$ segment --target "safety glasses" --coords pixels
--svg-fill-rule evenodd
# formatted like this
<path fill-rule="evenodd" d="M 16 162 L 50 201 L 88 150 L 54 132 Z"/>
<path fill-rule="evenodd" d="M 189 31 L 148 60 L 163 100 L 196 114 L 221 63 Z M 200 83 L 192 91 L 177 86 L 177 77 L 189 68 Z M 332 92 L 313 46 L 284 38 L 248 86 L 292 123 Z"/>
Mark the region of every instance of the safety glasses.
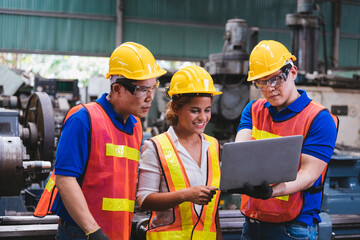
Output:
<path fill-rule="evenodd" d="M 145 98 L 150 95 L 153 96 L 154 96 L 159 86 L 159 80 L 157 80 L 155 85 L 151 87 L 141 86 L 139 86 L 132 84 L 124 82 L 117 82 L 122 85 L 133 95 L 137 98 Z"/>
<path fill-rule="evenodd" d="M 270 79 L 261 81 L 262 80 L 256 80 L 253 82 L 256 88 L 260 90 L 264 90 L 268 87 L 274 87 L 279 86 L 284 80 L 285 82 L 287 78 L 290 70 L 292 68 L 292 64 L 288 64 L 281 68 L 282 73 L 281 74 Z"/>

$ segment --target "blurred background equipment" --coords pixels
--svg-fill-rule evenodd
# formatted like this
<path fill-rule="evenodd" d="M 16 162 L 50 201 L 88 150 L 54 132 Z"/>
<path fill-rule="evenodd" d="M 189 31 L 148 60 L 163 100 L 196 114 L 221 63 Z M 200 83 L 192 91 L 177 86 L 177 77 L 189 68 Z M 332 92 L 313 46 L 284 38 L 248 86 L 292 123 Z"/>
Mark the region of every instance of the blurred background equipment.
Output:
<path fill-rule="evenodd" d="M 51 226 L 42 225 L 43 229 L 32 225 L 23 228 L 15 225 L 26 223 L 37 223 L 31 216 L 36 206 L 48 177 L 53 168 L 57 143 L 60 133 L 61 125 L 66 113 L 76 102 L 79 98 L 79 90 L 76 80 L 44 79 L 37 76 L 34 87 L 30 85 L 27 79 L 0 65 L 2 73 L 0 77 L 0 84 L 2 91 L 0 101 L 0 216 L 8 216 L 0 219 L 0 225 L 16 226 L 17 231 L 6 229 L 7 237 L 15 236 L 28 237 L 29 228 L 39 229 L 35 234 L 30 234 L 31 237 L 43 235 L 53 236 L 56 229 L 57 217 L 49 215 L 38 223 L 51 224 Z M 0 239 L 2 236 L 2 230 L 0 226 Z"/>

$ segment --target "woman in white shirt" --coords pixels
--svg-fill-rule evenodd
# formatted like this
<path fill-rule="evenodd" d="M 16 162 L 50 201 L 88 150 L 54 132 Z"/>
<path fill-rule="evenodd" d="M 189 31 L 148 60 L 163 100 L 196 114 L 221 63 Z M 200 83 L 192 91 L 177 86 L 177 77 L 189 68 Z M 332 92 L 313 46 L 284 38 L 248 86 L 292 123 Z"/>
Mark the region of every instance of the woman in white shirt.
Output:
<path fill-rule="evenodd" d="M 152 211 L 147 233 L 147 239 L 222 239 L 217 210 L 220 192 L 218 189 L 220 180 L 220 175 L 218 143 L 216 139 L 204 134 L 204 130 L 211 117 L 212 96 L 220 94 L 214 87 L 212 78 L 205 69 L 197 66 L 188 66 L 176 72 L 173 76 L 167 93 L 171 99 L 165 116 L 171 125 L 167 132 L 154 137 L 144 143 L 140 159 L 137 199 L 138 205 L 143 209 Z"/>

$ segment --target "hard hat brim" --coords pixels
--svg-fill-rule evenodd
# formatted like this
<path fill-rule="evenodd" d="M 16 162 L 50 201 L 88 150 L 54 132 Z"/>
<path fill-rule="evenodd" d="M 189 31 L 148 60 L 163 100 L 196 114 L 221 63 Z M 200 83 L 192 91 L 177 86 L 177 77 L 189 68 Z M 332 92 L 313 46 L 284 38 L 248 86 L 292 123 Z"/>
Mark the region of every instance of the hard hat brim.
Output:
<path fill-rule="evenodd" d="M 169 91 L 168 94 L 170 97 L 176 95 L 192 94 L 211 94 L 213 96 L 222 94 L 224 92 L 216 91 L 199 91 L 195 92 L 191 91 L 187 92 L 183 92 L 179 94 L 179 93 L 173 91 Z"/>
<path fill-rule="evenodd" d="M 161 76 L 167 73 L 167 71 L 163 69 L 160 69 L 159 71 L 149 74 L 140 76 L 138 77 L 131 77 L 123 75 L 123 77 L 128 78 L 126 79 L 137 80 L 145 80 L 153 78 L 156 78 Z M 106 74 L 106 79 L 110 78 L 110 76 L 114 75 L 118 75 L 118 74 L 110 72 Z"/>

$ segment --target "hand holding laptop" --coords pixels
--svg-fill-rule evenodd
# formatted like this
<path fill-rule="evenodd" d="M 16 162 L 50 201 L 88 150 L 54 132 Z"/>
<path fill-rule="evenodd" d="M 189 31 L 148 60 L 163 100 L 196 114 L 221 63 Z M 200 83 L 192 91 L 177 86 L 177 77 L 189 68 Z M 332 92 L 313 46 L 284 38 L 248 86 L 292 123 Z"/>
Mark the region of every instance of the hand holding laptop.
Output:
<path fill-rule="evenodd" d="M 238 189 L 234 189 L 227 191 L 230 193 L 234 193 L 245 194 L 253 198 L 256 198 L 264 200 L 271 198 L 273 192 L 272 187 L 273 186 L 269 185 L 266 181 L 260 185 L 256 186 L 252 186 L 248 183 L 245 183 L 243 188 Z"/>
<path fill-rule="evenodd" d="M 225 143 L 222 151 L 221 174 L 220 189 L 223 191 L 230 191 L 234 189 L 241 189 L 251 194 L 259 198 L 268 197 L 271 187 L 263 185 L 264 181 L 272 184 L 296 180 L 303 139 L 303 135 L 295 135 L 293 136 L 288 136 L 275 138 L 238 142 Z M 245 184 L 249 184 L 246 188 Z"/>

